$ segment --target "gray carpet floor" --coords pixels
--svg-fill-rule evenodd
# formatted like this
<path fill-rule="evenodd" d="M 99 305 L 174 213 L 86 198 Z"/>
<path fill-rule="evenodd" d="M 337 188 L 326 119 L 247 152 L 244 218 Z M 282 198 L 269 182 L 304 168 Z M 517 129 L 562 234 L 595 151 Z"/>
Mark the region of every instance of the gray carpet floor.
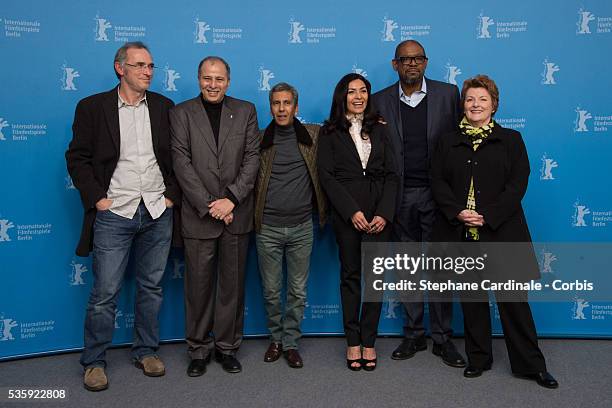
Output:
<path fill-rule="evenodd" d="M 541 340 L 540 344 L 550 371 L 561 384 L 558 390 L 544 389 L 532 381 L 516 378 L 511 375 L 504 343 L 501 339 L 494 339 L 494 366 L 480 378 L 467 379 L 462 376 L 462 370 L 445 366 L 439 358 L 431 354 L 431 341 L 428 351 L 419 353 L 411 359 L 403 361 L 390 360 L 389 355 L 399 342 L 398 338 L 381 338 L 377 343 L 379 366 L 375 372 L 351 372 L 345 367 L 345 341 L 341 338 L 304 338 L 299 346 L 306 365 L 301 369 L 290 369 L 283 359 L 273 363 L 263 363 L 263 355 L 269 343 L 264 339 L 245 339 L 238 356 L 243 366 L 243 373 L 227 374 L 213 361 L 204 377 L 188 378 L 185 373 L 188 362 L 185 343 L 163 344 L 159 352 L 166 365 L 166 376 L 158 378 L 146 377 L 130 363 L 129 348 L 112 349 L 107 354 L 110 389 L 96 394 L 82 388 L 82 371 L 78 363 L 79 353 L 74 353 L 0 362 L 0 407 L 111 407 L 115 408 L 164 407 L 468 407 L 590 407 L 612 407 L 612 340 Z M 65 401 L 9 402 L 6 398 L 9 388 L 54 388 L 66 390 L 68 397 Z M 463 350 L 463 339 L 456 339 L 457 348 Z"/>

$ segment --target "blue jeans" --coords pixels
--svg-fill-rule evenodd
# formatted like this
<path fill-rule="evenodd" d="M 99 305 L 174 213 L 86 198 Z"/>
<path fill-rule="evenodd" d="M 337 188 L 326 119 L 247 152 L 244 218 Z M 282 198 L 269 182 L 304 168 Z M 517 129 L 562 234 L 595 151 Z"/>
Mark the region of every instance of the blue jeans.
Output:
<path fill-rule="evenodd" d="M 86 312 L 84 336 L 84 348 L 80 361 L 84 367 L 105 366 L 105 353 L 112 341 L 115 325 L 115 315 L 117 298 L 121 288 L 129 258 L 132 251 L 135 270 L 136 285 L 134 335 L 132 350 L 132 358 L 139 360 L 148 355 L 154 354 L 158 348 L 159 338 L 159 329 L 158 316 L 162 300 L 161 282 L 169 253 L 172 233 L 172 210 L 167 208 L 158 219 L 153 220 L 142 202 L 131 220 L 115 214 L 108 210 L 97 212 L 94 228 L 93 249 L 93 264 L 94 284 L 90 294 Z"/>
<path fill-rule="evenodd" d="M 301 323 L 304 313 L 306 294 L 306 285 L 308 276 L 313 240 L 313 230 L 312 220 L 292 227 L 277 227 L 262 225 L 260 233 L 256 234 L 256 244 L 268 326 L 271 334 L 271 342 L 282 344 L 283 350 L 296 349 L 298 340 L 301 336 Z M 283 280 L 283 259 L 286 255 L 287 269 L 287 287 L 284 318 L 282 313 L 281 296 Z"/>

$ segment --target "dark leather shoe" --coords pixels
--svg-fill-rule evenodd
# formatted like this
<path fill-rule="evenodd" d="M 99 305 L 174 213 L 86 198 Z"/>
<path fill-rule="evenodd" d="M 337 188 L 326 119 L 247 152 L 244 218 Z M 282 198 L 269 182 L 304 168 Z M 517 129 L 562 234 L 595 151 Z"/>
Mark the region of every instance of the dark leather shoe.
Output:
<path fill-rule="evenodd" d="M 552 389 L 556 389 L 559 385 L 555 378 L 551 374 L 547 372 L 540 372 L 533 375 L 528 376 L 528 378 L 534 379 L 537 383 L 539 385 L 546 388 Z"/>
<path fill-rule="evenodd" d="M 239 361 L 235 357 L 234 355 L 218 353 L 218 351 L 215 356 L 216 361 L 222 365 L 223 370 L 229 373 L 238 373 L 242 371 L 242 367 Z"/>
<path fill-rule="evenodd" d="M 480 377 L 484 371 L 490 370 L 491 367 L 489 366 L 482 368 L 481 368 L 469 366 L 464 370 L 463 376 L 467 378 L 473 378 Z"/>
<path fill-rule="evenodd" d="M 207 358 L 203 359 L 192 359 L 187 369 L 187 375 L 191 377 L 197 377 L 203 375 L 206 371 L 206 367 L 210 360 L 210 354 Z"/>
<path fill-rule="evenodd" d="M 395 360 L 404 360 L 413 357 L 418 351 L 422 351 L 427 349 L 426 337 L 422 336 L 417 338 L 411 339 L 406 338 L 402 340 L 401 344 L 393 351 L 391 358 Z"/>
<path fill-rule="evenodd" d="M 296 349 L 289 349 L 284 352 L 285 359 L 287 360 L 288 364 L 291 368 L 302 368 L 304 364 L 302 359 L 299 353 Z"/>
<path fill-rule="evenodd" d="M 282 353 L 282 348 L 281 344 L 273 342 L 271 342 L 264 356 L 264 362 L 272 362 L 277 361 L 280 357 Z"/>
<path fill-rule="evenodd" d="M 466 362 L 460 353 L 456 349 L 454 345 L 451 340 L 449 340 L 442 344 L 434 344 L 433 346 L 432 353 L 437 356 L 441 357 L 443 362 L 451 367 L 462 368 L 466 366 Z"/>

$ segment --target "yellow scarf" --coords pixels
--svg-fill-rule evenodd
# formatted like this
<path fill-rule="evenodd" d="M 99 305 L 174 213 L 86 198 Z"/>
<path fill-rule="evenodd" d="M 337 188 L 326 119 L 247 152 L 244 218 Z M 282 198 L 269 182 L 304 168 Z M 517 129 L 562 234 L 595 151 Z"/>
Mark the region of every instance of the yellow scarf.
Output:
<path fill-rule="evenodd" d="M 472 145 L 473 150 L 476 151 L 483 141 L 492 133 L 494 125 L 494 121 L 491 122 L 481 127 L 475 127 L 469 124 L 465 116 L 459 125 L 462 134 L 468 137 Z M 466 208 L 470 210 L 476 210 L 476 201 L 473 180 L 473 175 L 470 180 L 470 186 L 467 199 Z M 479 234 L 478 227 L 466 227 L 466 240 L 471 241 L 479 241 Z"/>

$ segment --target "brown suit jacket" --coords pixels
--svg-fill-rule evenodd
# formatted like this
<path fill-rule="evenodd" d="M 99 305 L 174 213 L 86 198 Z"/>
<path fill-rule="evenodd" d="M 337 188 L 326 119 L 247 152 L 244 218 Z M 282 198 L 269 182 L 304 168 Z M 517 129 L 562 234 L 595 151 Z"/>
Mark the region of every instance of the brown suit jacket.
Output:
<path fill-rule="evenodd" d="M 259 166 L 259 148 L 257 119 L 254 104 L 227 96 L 224 98 L 217 146 L 209 120 L 199 95 L 174 107 L 170 112 L 171 142 L 173 165 L 177 180 L 183 191 L 182 212 L 182 233 L 184 238 L 199 239 L 210 239 L 219 237 L 225 228 L 232 234 L 242 234 L 250 232 L 253 227 L 253 189 Z M 208 212 L 208 204 L 216 199 L 228 197 L 228 191 L 239 201 L 233 212 L 234 218 L 230 226 L 225 226 L 224 222 L 211 217 Z"/>

